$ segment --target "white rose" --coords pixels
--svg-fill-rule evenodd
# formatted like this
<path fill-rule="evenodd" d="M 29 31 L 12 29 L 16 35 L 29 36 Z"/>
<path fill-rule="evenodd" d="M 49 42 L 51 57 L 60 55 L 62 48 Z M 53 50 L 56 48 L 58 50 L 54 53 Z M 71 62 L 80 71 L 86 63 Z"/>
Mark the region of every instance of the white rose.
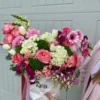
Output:
<path fill-rule="evenodd" d="M 26 36 L 26 28 L 25 30 L 24 26 L 20 26 L 19 29 L 20 34 L 24 36 L 25 34 Z"/>
<path fill-rule="evenodd" d="M 7 44 L 4 44 L 2 47 L 7 50 L 11 49 L 11 46 Z"/>
<path fill-rule="evenodd" d="M 16 51 L 13 49 L 9 50 L 8 52 L 12 55 L 16 54 Z"/>

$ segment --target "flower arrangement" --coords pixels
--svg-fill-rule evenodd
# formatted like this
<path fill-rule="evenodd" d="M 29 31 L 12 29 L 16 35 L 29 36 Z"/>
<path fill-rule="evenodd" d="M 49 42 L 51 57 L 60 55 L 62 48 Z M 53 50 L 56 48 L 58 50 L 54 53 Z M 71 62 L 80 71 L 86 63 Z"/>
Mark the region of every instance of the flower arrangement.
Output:
<path fill-rule="evenodd" d="M 13 71 L 15 71 L 16 75 L 22 75 L 25 73 L 27 73 L 31 84 L 37 83 L 38 81 L 38 77 L 44 76 L 46 78 L 51 78 L 55 85 L 57 81 L 58 82 L 61 84 L 61 88 L 65 87 L 67 90 L 72 86 L 75 81 L 76 78 L 78 77 L 79 71 L 76 71 L 86 57 L 89 56 L 89 52 L 91 48 L 90 43 L 87 36 L 83 36 L 82 32 L 79 30 L 72 31 L 70 28 L 66 27 L 62 29 L 62 31 L 57 30 L 53 30 L 52 33 L 46 32 L 42 34 L 39 33 L 41 32 L 37 29 L 32 29 L 30 26 L 29 22 L 26 18 L 19 16 L 15 15 L 11 15 L 16 19 L 14 22 L 6 24 L 4 26 L 2 29 L 2 31 L 5 36 L 3 42 L 1 43 L 3 48 L 8 50 L 8 54 L 6 58 L 12 61 L 12 64 L 10 68 Z"/>

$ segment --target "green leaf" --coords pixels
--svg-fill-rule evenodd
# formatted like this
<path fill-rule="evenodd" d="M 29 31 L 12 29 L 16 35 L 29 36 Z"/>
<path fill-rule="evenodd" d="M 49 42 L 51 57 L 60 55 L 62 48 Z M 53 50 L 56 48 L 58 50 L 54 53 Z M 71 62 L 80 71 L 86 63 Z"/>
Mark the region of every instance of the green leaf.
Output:
<path fill-rule="evenodd" d="M 69 47 L 68 46 L 64 46 L 64 47 L 67 51 L 67 52 L 70 57 L 73 53 Z"/>
<path fill-rule="evenodd" d="M 21 49 L 22 49 L 21 45 L 17 46 L 15 49 L 16 53 L 20 53 Z"/>
<path fill-rule="evenodd" d="M 13 14 L 11 16 L 21 21 L 23 21 L 27 23 L 28 23 L 28 20 L 24 17 Z"/>
<path fill-rule="evenodd" d="M 63 84 L 60 84 L 60 90 L 63 89 Z"/>
<path fill-rule="evenodd" d="M 10 54 L 9 53 L 6 57 L 6 60 L 11 60 L 12 59 Z"/>
<path fill-rule="evenodd" d="M 10 69 L 10 70 L 15 71 L 16 71 L 16 67 L 12 64 L 13 65 L 9 65 L 11 66 Z"/>
<path fill-rule="evenodd" d="M 49 50 L 49 43 L 47 41 L 43 40 L 38 40 L 40 41 L 36 41 L 38 45 L 38 48 L 41 49 Z"/>
<path fill-rule="evenodd" d="M 88 44 L 88 48 L 92 50 L 93 50 L 92 46 L 90 45 L 92 44 Z"/>
<path fill-rule="evenodd" d="M 78 78 L 80 75 L 80 71 L 78 69 L 78 72 L 77 72 L 75 77 Z"/>
<path fill-rule="evenodd" d="M 45 65 L 46 64 L 44 64 L 37 59 L 35 59 L 29 58 L 29 64 L 31 65 L 32 69 L 37 70 L 42 70 Z"/>

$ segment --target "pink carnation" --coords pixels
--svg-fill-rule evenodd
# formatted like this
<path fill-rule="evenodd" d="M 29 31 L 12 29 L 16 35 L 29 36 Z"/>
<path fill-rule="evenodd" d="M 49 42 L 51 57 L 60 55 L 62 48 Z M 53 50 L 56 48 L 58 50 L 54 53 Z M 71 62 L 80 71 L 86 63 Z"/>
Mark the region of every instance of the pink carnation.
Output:
<path fill-rule="evenodd" d="M 26 34 L 26 38 L 28 38 L 35 35 L 39 35 L 40 34 L 40 30 L 34 29 L 30 29 Z"/>
<path fill-rule="evenodd" d="M 12 30 L 11 34 L 15 37 L 19 36 L 20 35 L 19 28 L 16 28 Z"/>
<path fill-rule="evenodd" d="M 50 61 L 51 56 L 50 58 L 50 52 L 46 50 L 42 49 L 37 51 L 35 56 L 36 56 L 37 59 L 43 63 L 48 64 Z"/>
<path fill-rule="evenodd" d="M 2 32 L 5 34 L 10 34 L 11 30 L 12 31 L 14 27 L 10 22 L 9 24 L 5 24 L 3 28 L 2 27 Z"/>
<path fill-rule="evenodd" d="M 67 62 L 67 66 L 70 68 L 71 67 L 76 67 L 77 63 L 77 56 L 75 55 L 71 55 L 73 56 L 70 56 Z"/>
<path fill-rule="evenodd" d="M 15 47 L 19 45 L 24 41 L 24 37 L 23 36 L 19 36 L 15 38 L 12 43 L 12 46 Z"/>
<path fill-rule="evenodd" d="M 14 40 L 14 38 L 11 34 L 7 34 L 4 39 L 4 43 L 6 43 L 11 45 L 13 40 Z"/>

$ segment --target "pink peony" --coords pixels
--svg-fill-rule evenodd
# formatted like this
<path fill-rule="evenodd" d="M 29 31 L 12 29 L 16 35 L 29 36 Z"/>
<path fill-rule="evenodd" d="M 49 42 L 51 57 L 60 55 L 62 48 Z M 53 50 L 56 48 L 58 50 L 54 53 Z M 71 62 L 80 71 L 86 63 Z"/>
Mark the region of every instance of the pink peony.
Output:
<path fill-rule="evenodd" d="M 9 34 L 13 29 L 14 27 L 10 22 L 9 24 L 5 24 L 3 28 L 2 27 L 2 32 L 5 34 Z"/>
<path fill-rule="evenodd" d="M 4 39 L 4 43 L 6 43 L 11 45 L 13 40 L 14 40 L 14 38 L 11 34 L 7 34 Z"/>
<path fill-rule="evenodd" d="M 73 55 L 69 57 L 67 62 L 67 66 L 70 68 L 71 67 L 76 67 L 77 65 L 77 56 L 75 55 Z"/>
<path fill-rule="evenodd" d="M 21 63 L 24 59 L 22 55 L 18 54 L 16 54 L 12 56 L 12 62 L 16 64 L 17 65 L 21 64 Z"/>
<path fill-rule="evenodd" d="M 41 76 L 42 74 L 42 72 L 37 70 L 35 72 L 36 76 Z"/>
<path fill-rule="evenodd" d="M 19 29 L 18 28 L 14 28 L 16 29 L 12 30 L 11 34 L 15 37 L 19 36 L 20 34 Z"/>
<path fill-rule="evenodd" d="M 15 38 L 12 42 L 12 46 L 15 47 L 19 45 L 24 41 L 24 37 L 23 36 L 19 36 Z"/>
<path fill-rule="evenodd" d="M 39 35 L 40 34 L 40 30 L 34 29 L 30 29 L 26 34 L 26 38 L 28 38 L 35 35 Z"/>
<path fill-rule="evenodd" d="M 51 56 L 50 58 L 50 52 L 46 50 L 42 49 L 37 51 L 35 56 L 36 56 L 37 59 L 43 63 L 48 64 L 50 61 Z"/>
<path fill-rule="evenodd" d="M 76 31 L 71 31 L 67 36 L 68 39 L 71 44 L 74 44 L 78 42 L 79 41 L 79 37 Z"/>
<path fill-rule="evenodd" d="M 68 27 L 64 27 L 63 29 L 63 33 L 67 35 L 67 34 L 71 32 L 71 29 Z"/>
<path fill-rule="evenodd" d="M 89 54 L 89 49 L 87 48 L 82 51 L 82 56 L 85 57 Z"/>

